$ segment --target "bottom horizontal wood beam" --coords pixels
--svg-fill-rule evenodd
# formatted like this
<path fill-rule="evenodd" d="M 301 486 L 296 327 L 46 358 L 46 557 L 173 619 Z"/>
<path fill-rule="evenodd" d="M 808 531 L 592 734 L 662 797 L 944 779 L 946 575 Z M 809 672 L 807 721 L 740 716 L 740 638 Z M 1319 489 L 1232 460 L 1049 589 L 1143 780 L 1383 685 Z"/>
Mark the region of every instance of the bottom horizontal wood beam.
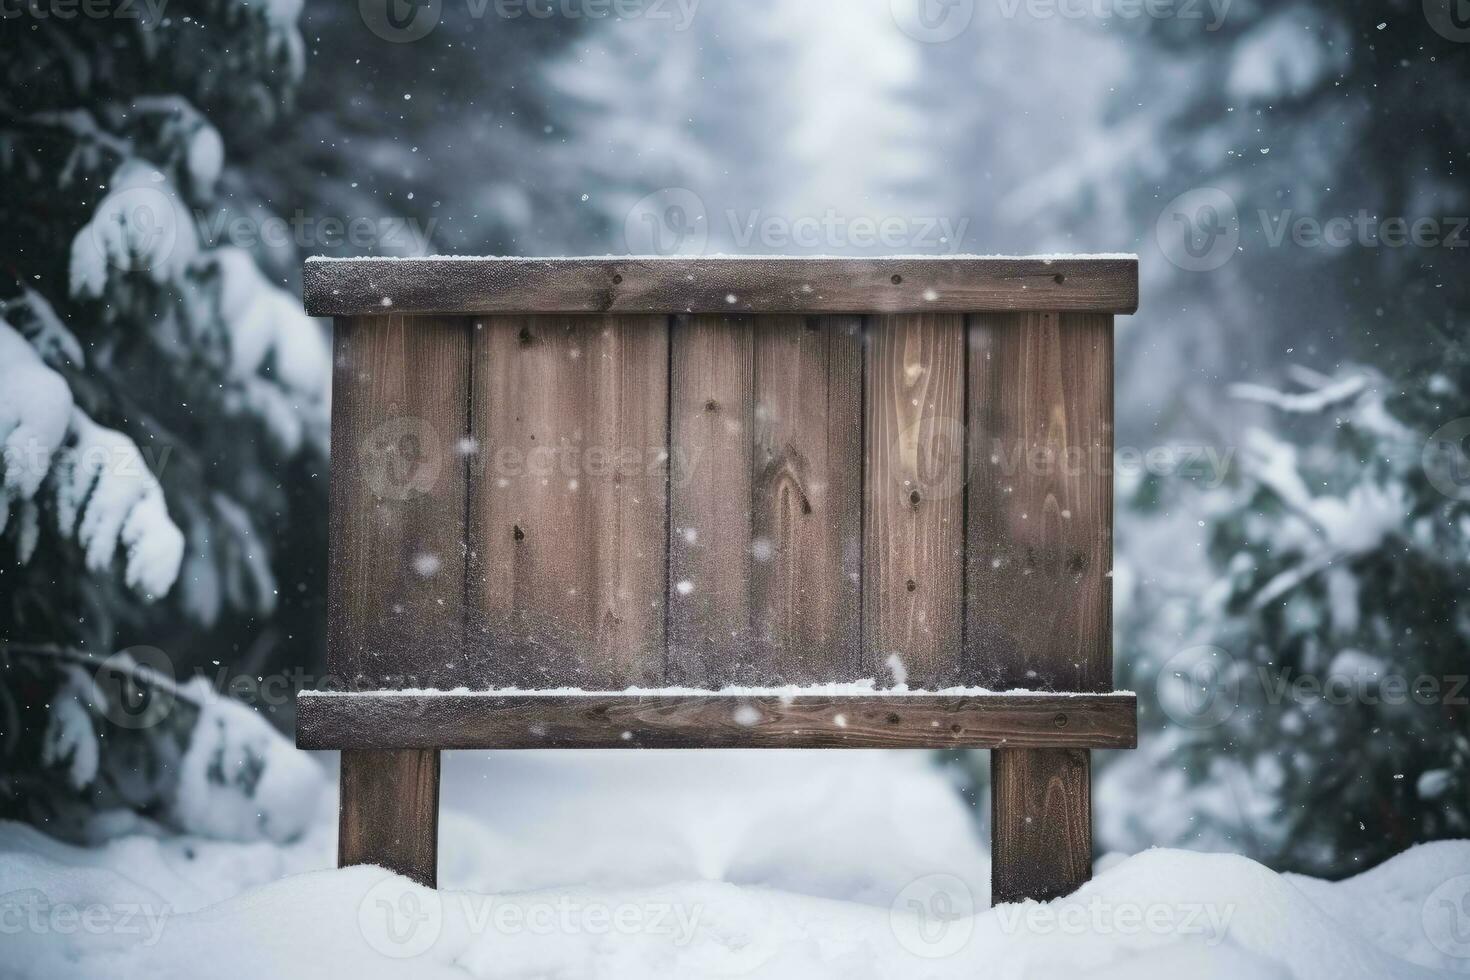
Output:
<path fill-rule="evenodd" d="M 303 692 L 298 696 L 297 745 L 303 749 L 774 748 L 1069 748 L 1128 749 L 1136 746 L 1136 697 L 1131 694 L 1054 694 L 1050 693 L 767 695 L 616 693 L 428 693 L 382 692 Z"/>

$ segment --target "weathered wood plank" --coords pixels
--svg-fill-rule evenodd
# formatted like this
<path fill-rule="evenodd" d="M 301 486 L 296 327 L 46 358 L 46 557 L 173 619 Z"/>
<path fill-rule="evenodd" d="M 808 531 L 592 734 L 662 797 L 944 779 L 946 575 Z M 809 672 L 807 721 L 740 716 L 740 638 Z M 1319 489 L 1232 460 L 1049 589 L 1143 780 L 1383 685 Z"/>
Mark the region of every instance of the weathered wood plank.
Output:
<path fill-rule="evenodd" d="M 1112 686 L 1111 587 L 1113 360 L 1111 317 L 1105 315 L 1033 313 L 972 317 L 970 344 L 970 449 L 972 478 L 968 501 L 966 660 L 977 682 L 991 686 L 1083 691 L 1107 690 Z M 1084 750 L 1006 748 L 992 754 L 992 817 L 993 901 L 1047 900 L 1073 891 L 1091 876 L 1090 755 Z"/>
<path fill-rule="evenodd" d="M 307 260 L 302 286 L 308 313 L 329 316 L 380 313 L 387 309 L 403 313 L 706 313 L 729 312 L 793 313 L 872 313 L 1054 310 L 1132 313 L 1138 305 L 1136 257 L 1007 258 L 949 257 L 866 258 L 786 258 L 774 257 L 631 257 L 623 258 L 466 258 Z"/>
<path fill-rule="evenodd" d="M 1136 743 L 1136 700 L 1132 694 L 1082 695 L 720 695 L 589 693 L 576 695 L 483 693 L 422 695 L 360 692 L 337 694 L 303 694 L 298 700 L 297 742 L 303 748 L 408 748 L 431 746 L 452 749 L 609 748 L 989 748 L 1004 746 L 1132 748 Z M 1047 802 L 1028 788 L 1024 800 Z"/>
<path fill-rule="evenodd" d="M 440 753 L 434 749 L 375 750 L 345 749 L 341 754 L 341 807 L 339 815 L 339 867 L 369 863 L 381 866 L 431 888 L 437 885 L 437 839 L 440 772 Z"/>
<path fill-rule="evenodd" d="M 474 333 L 474 392 L 470 431 L 477 453 L 469 495 L 471 552 L 469 642 L 475 668 L 460 682 L 473 686 L 620 687 L 662 683 L 664 671 L 668 335 L 665 317 L 547 317 L 485 317 Z"/>
<path fill-rule="evenodd" d="M 856 317 L 760 317 L 753 331 L 754 454 L 753 458 L 751 539 L 745 545 L 752 551 L 751 606 L 755 667 L 762 684 L 806 684 L 857 679 L 861 666 L 860 608 L 862 473 L 861 415 L 862 407 L 862 321 Z"/>
<path fill-rule="evenodd" d="M 1113 354 L 1111 316 L 1087 314 L 976 315 L 970 323 L 970 484 L 968 508 L 966 660 L 974 683 L 996 689 L 1019 687 L 1077 691 L 1108 690 L 1112 683 L 1111 631 Z"/>
<path fill-rule="evenodd" d="M 992 904 L 1027 900 L 1046 901 L 1071 893 L 1092 877 L 1092 850 L 1090 782 L 1090 753 L 1082 748 L 1005 748 L 991 752 L 992 826 Z M 1096 745 L 1092 748 L 1119 747 Z"/>
<path fill-rule="evenodd" d="M 330 500 L 328 611 L 328 669 L 335 675 L 367 687 L 430 687 L 457 676 L 453 667 L 463 656 L 462 614 L 465 560 L 465 461 L 455 448 L 467 429 L 469 322 L 455 318 L 424 318 L 410 327 L 400 315 L 344 319 L 335 325 Z"/>
<path fill-rule="evenodd" d="M 856 679 L 860 664 L 861 430 L 862 340 L 858 317 L 696 317 L 675 331 L 672 426 L 677 478 L 672 483 L 671 598 L 671 682 L 718 686 L 732 682 L 780 684 Z"/>
<path fill-rule="evenodd" d="M 863 594 L 864 670 L 871 677 L 895 682 L 902 673 L 913 686 L 932 688 L 968 683 L 960 668 L 964 537 L 964 330 L 961 316 L 941 314 L 881 317 L 871 326 L 866 369 L 866 452 L 864 497 Z"/>
<path fill-rule="evenodd" d="M 676 317 L 671 337 L 670 404 L 671 457 L 668 650 L 667 683 L 699 687 L 718 687 L 737 682 L 759 683 L 751 648 L 753 397 L 752 327 L 747 319 L 717 316 Z"/>

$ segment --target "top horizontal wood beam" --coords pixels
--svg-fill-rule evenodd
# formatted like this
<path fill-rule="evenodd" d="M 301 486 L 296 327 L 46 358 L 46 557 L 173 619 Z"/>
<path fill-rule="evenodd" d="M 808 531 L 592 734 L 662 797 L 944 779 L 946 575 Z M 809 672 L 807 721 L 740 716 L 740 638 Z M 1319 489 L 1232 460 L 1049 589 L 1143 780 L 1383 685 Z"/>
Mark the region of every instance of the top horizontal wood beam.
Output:
<path fill-rule="evenodd" d="M 1130 256 L 1032 258 L 980 257 L 790 258 L 785 257 L 627 257 L 595 258 L 393 258 L 308 259 L 302 282 L 306 309 L 311 315 L 558 313 L 820 313 L 995 312 L 1004 311 L 1134 313 L 1138 304 L 1137 258 Z"/>

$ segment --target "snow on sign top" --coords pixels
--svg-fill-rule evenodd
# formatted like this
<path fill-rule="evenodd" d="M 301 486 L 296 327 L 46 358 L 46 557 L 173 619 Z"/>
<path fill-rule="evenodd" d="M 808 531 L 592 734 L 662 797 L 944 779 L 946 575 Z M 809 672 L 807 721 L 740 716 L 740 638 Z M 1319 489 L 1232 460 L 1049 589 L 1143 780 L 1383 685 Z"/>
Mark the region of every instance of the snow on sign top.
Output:
<path fill-rule="evenodd" d="M 311 259 L 304 265 L 303 288 L 307 311 L 313 315 L 599 313 L 656 314 L 703 313 L 915 313 L 1042 312 L 1133 313 L 1138 303 L 1138 258 L 1130 254 L 1081 256 L 908 256 L 868 257 L 792 256 L 709 256 L 687 257 L 611 256 L 571 258 L 468 257 Z"/>
<path fill-rule="evenodd" d="M 825 254 L 809 255 L 708 253 L 699 256 L 677 255 L 618 254 L 608 253 L 593 256 L 500 256 L 435 254 L 427 256 L 344 257 L 319 255 L 306 257 L 306 263 L 410 262 L 491 262 L 510 263 L 609 262 L 642 263 L 683 263 L 698 259 L 741 262 L 789 261 L 793 262 L 810 261 L 837 262 L 850 261 L 871 261 L 871 258 Z M 876 257 L 887 260 L 923 262 L 1007 261 L 1038 261 L 1046 263 L 1079 260 L 1107 260 L 1138 261 L 1138 253 L 1042 253 L 1025 255 L 964 253 L 939 255 L 915 253 L 888 255 Z"/>
<path fill-rule="evenodd" d="M 873 679 L 810 685 L 750 686 L 729 686 L 713 689 L 674 686 L 653 688 L 629 687 L 619 691 L 602 691 L 573 687 L 472 689 L 464 686 L 452 689 L 414 688 L 354 691 L 332 690 L 303 690 L 297 695 L 302 698 L 379 696 L 384 697 L 473 697 L 486 698 L 509 697 L 665 697 L 766 698 L 792 699 L 818 697 L 825 698 L 858 698 L 879 695 L 884 697 L 1035 698 L 1113 698 L 1128 700 L 1137 697 L 1133 691 L 1083 692 L 1042 692 L 1026 689 L 993 690 L 979 687 L 956 686 L 929 690 L 901 687 L 879 687 Z"/>

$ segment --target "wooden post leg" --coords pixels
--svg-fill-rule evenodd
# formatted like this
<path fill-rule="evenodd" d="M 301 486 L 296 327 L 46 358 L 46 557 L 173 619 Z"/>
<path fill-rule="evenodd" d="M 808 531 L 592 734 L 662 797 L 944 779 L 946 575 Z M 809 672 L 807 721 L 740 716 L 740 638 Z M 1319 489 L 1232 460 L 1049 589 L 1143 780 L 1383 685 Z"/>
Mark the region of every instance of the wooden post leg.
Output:
<path fill-rule="evenodd" d="M 1000 749 L 991 753 L 992 827 L 992 905 L 1031 899 L 1047 901 L 1070 893 L 1091 878 L 1092 850 L 1090 783 L 1090 751 L 1067 749 Z"/>
<path fill-rule="evenodd" d="M 436 887 L 440 752 L 432 750 L 342 750 L 341 757 L 339 840 L 339 866 L 370 864 L 382 866 L 430 887 Z"/>

